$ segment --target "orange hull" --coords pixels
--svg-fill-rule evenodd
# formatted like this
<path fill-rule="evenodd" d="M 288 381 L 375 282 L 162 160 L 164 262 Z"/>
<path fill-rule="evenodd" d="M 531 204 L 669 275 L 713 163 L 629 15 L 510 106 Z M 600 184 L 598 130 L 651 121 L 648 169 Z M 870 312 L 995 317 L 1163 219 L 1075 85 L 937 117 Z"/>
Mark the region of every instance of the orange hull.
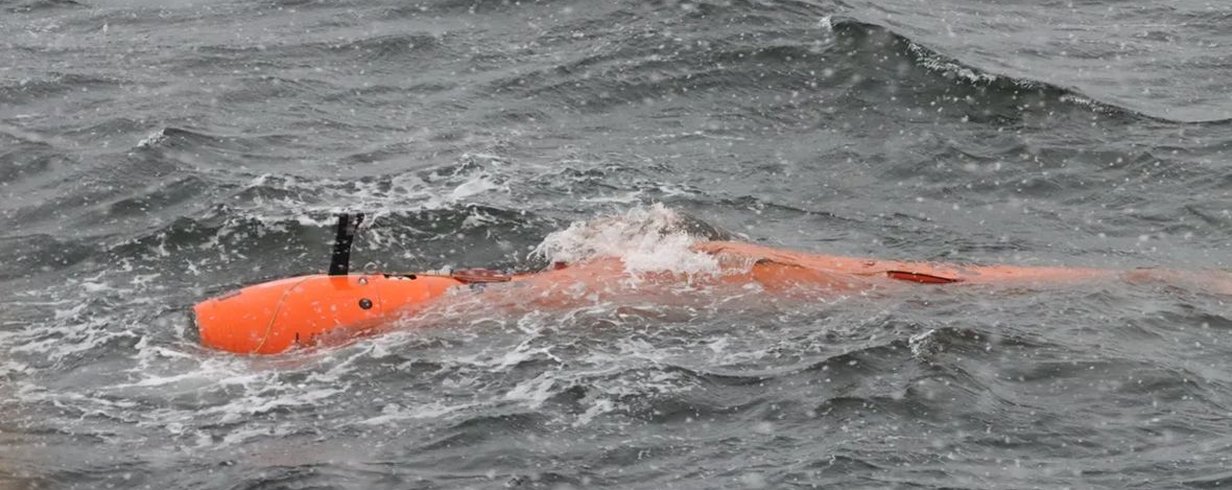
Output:
<path fill-rule="evenodd" d="M 336 337 L 348 337 L 368 331 L 416 311 L 459 286 L 481 282 L 518 282 L 520 287 L 506 292 L 528 298 L 537 307 L 564 307 L 594 292 L 613 291 L 610 286 L 630 277 L 621 260 L 608 257 L 531 274 L 507 276 L 484 271 L 465 271 L 449 275 L 309 275 L 254 285 L 195 305 L 194 312 L 202 343 L 208 347 L 243 354 L 274 354 L 299 346 L 311 346 Z M 707 242 L 694 245 L 693 250 L 715 256 L 720 267 L 718 275 L 692 276 L 675 273 L 657 273 L 639 276 L 648 295 L 654 292 L 653 285 L 679 283 L 758 284 L 771 293 L 800 292 L 807 295 L 873 290 L 898 285 L 1075 283 L 1113 278 L 1178 281 L 1188 276 L 1166 271 L 1140 270 L 1128 273 L 1104 269 L 1059 267 L 973 266 L 939 263 L 890 261 L 806 253 L 737 242 Z M 1232 292 L 1232 280 L 1218 279 L 1217 286 Z M 580 287 L 587 295 L 576 294 Z"/>
<path fill-rule="evenodd" d="M 463 283 L 453 278 L 436 276 L 334 275 L 309 275 L 279 280 L 247 287 L 225 295 L 200 302 L 193 308 L 202 344 L 212 348 L 243 354 L 271 354 L 285 351 L 293 347 L 315 345 L 335 336 L 361 333 L 413 312 L 415 307 L 443 295 L 448 290 Z"/>

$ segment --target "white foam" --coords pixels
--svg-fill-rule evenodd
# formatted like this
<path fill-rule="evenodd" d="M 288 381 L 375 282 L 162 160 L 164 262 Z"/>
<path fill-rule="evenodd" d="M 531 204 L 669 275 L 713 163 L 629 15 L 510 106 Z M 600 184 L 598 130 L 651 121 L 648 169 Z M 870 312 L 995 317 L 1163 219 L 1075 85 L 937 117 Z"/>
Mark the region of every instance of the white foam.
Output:
<path fill-rule="evenodd" d="M 995 75 L 977 71 L 969 67 L 960 64 L 953 60 L 937 54 L 922 46 L 915 43 L 908 43 L 908 49 L 925 68 L 951 76 L 964 79 L 973 83 L 987 84 L 996 82 L 999 78 Z"/>
<path fill-rule="evenodd" d="M 137 143 L 137 148 L 142 148 L 146 149 L 151 148 L 165 140 L 166 136 L 163 129 L 159 129 Z"/>
<path fill-rule="evenodd" d="M 411 407 L 405 407 L 395 404 L 388 405 L 382 410 L 383 414 L 357 422 L 361 425 L 386 425 L 405 420 L 428 419 L 442 419 L 447 420 L 463 411 L 481 405 L 477 403 L 466 403 L 451 405 L 438 401 L 419 403 Z"/>
<path fill-rule="evenodd" d="M 834 25 L 834 21 L 831 15 L 827 15 L 819 18 L 818 26 L 828 32 L 833 32 Z"/>
<path fill-rule="evenodd" d="M 614 411 L 618 408 L 615 402 L 610 399 L 605 398 L 601 398 L 594 401 L 594 403 L 587 408 L 585 412 L 579 415 L 572 425 L 575 427 L 580 427 L 588 424 L 597 417 Z"/>
<path fill-rule="evenodd" d="M 1114 112 L 1108 106 L 1089 98 L 1079 95 L 1070 93 L 1060 96 L 1061 101 L 1081 106 L 1093 111 L 1105 114 L 1110 114 Z"/>
<path fill-rule="evenodd" d="M 481 175 L 465 181 L 460 184 L 452 190 L 449 196 L 450 200 L 455 202 L 490 191 L 502 189 L 502 186 L 496 183 L 487 175 Z"/>
<path fill-rule="evenodd" d="M 717 260 L 711 255 L 694 251 L 689 248 L 699 240 L 679 229 L 683 221 L 677 212 L 657 203 L 648 207 L 639 206 L 622 213 L 574 223 L 566 229 L 550 233 L 531 253 L 553 262 L 575 263 L 602 257 L 614 257 L 622 259 L 626 270 L 632 274 L 661 271 L 694 274 L 716 274 L 720 269 Z"/>
<path fill-rule="evenodd" d="M 551 371 L 547 371 L 532 379 L 524 381 L 518 384 L 505 394 L 505 399 L 511 401 L 520 401 L 525 403 L 530 409 L 538 408 L 553 395 L 553 388 L 556 383 L 555 373 Z"/>
<path fill-rule="evenodd" d="M 933 344 L 933 339 L 936 329 L 929 329 L 927 331 L 913 335 L 909 339 L 908 344 L 914 357 L 923 359 L 927 357 L 931 350 L 935 348 Z"/>

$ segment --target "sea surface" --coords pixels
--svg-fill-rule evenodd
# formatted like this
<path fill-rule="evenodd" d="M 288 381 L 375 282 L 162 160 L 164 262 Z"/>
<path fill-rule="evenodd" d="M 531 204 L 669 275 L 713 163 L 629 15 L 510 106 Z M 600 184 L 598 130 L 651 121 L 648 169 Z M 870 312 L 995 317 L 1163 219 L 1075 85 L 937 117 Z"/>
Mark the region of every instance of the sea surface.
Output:
<path fill-rule="evenodd" d="M 494 0 L 0 0 L 0 488 L 304 489 L 1205 488 L 1232 485 L 1232 299 L 1191 285 L 1116 282 L 1034 288 L 924 287 L 897 294 L 781 298 L 759 293 L 701 296 L 688 305 L 599 301 L 578 308 L 514 313 L 473 304 L 406 320 L 390 333 L 273 357 L 236 356 L 200 348 L 188 311 L 196 301 L 246 284 L 326 269 L 335 212 L 368 211 L 354 254 L 357 269 L 402 271 L 479 266 L 511 271 L 540 269 L 562 254 L 616 255 L 652 268 L 684 268 L 692 258 L 681 242 L 722 234 L 778 247 L 882 258 L 1119 268 L 1158 267 L 1200 271 L 1232 268 L 1232 6 L 1221 0 L 1112 1 L 916 0 L 498 1 Z"/>

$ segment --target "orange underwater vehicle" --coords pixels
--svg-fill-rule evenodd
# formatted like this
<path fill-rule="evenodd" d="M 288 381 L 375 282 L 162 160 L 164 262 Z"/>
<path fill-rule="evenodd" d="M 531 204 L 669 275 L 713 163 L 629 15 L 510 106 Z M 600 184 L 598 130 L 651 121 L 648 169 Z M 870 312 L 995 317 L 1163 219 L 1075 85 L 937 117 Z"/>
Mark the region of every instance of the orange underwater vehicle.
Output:
<path fill-rule="evenodd" d="M 327 339 L 359 335 L 408 316 L 457 290 L 495 283 L 511 283 L 519 287 L 518 295 L 536 297 L 535 306 L 566 306 L 579 297 L 561 292 L 579 288 L 595 291 L 631 276 L 619 258 L 600 258 L 566 265 L 561 263 L 541 272 L 509 275 L 478 269 L 441 274 L 349 274 L 349 256 L 355 230 L 364 215 L 340 215 L 329 273 L 294 277 L 246 287 L 199 303 L 193 309 L 202 345 L 239 354 L 275 354 L 300 346 L 313 346 Z M 639 284 L 674 283 L 758 286 L 768 294 L 849 294 L 906 287 L 939 287 L 973 284 L 1037 285 L 1106 280 L 1186 282 L 1196 279 L 1180 272 L 1157 269 L 1118 270 L 1087 268 L 1011 266 L 1007 265 L 970 266 L 940 263 L 890 261 L 806 253 L 731 241 L 708 241 L 691 245 L 693 251 L 714 256 L 719 272 L 711 274 L 656 273 L 639 276 Z M 1210 277 L 1202 286 L 1224 294 L 1232 293 L 1232 279 Z"/>

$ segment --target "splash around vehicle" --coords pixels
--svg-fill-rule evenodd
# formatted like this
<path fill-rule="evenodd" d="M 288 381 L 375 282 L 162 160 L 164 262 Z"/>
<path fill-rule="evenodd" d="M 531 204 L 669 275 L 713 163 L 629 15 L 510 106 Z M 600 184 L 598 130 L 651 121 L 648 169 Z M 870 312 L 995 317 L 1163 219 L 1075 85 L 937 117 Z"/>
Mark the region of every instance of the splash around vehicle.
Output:
<path fill-rule="evenodd" d="M 1198 274 L 1161 269 L 1112 270 L 1091 268 L 978 265 L 892 261 L 808 253 L 733 241 L 699 241 L 683 246 L 702 264 L 692 271 L 631 271 L 629 261 L 618 257 L 590 257 L 566 264 L 560 261 L 544 271 L 510 275 L 483 269 L 470 269 L 447 273 L 385 274 L 349 274 L 349 260 L 353 236 L 364 215 L 340 214 L 329 274 L 304 275 L 253 285 L 198 303 L 193 310 L 201 342 L 206 347 L 242 354 L 277 354 L 294 348 L 326 344 L 371 332 L 410 316 L 456 291 L 490 283 L 510 283 L 517 288 L 492 288 L 520 298 L 535 309 L 565 308 L 605 299 L 636 297 L 640 301 L 668 301 L 671 295 L 698 294 L 706 287 L 752 287 L 763 294 L 812 298 L 850 294 L 891 293 L 902 288 L 976 284 L 1051 285 L 1108 280 L 1135 282 L 1154 281 L 1197 287 L 1221 294 L 1232 294 L 1232 278 L 1221 272 Z M 495 291 L 480 291 L 481 298 L 499 304 Z"/>

